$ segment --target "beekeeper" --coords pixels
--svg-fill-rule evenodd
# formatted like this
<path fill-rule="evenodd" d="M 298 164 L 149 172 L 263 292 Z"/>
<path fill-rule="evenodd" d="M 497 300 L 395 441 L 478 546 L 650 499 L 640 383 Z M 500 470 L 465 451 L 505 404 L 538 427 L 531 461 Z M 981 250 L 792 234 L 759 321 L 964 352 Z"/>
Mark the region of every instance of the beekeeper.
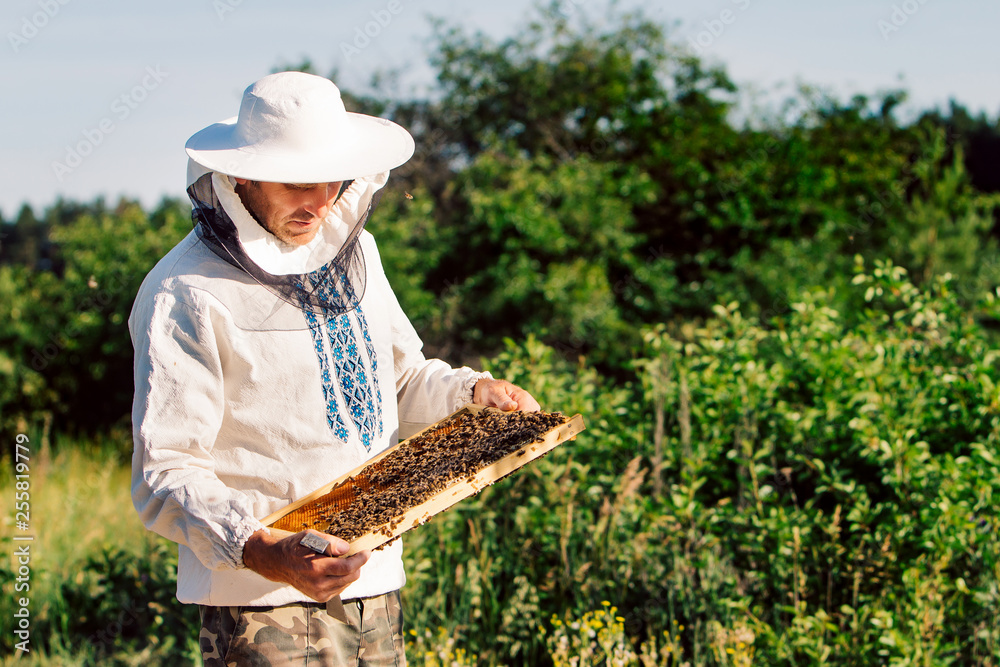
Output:
<path fill-rule="evenodd" d="M 202 622 L 200 641 L 206 665 L 404 664 L 399 591 L 405 580 L 399 540 L 382 550 L 341 557 L 349 548 L 343 540 L 313 531 L 291 534 L 267 530 L 260 520 L 471 401 L 504 409 L 537 410 L 539 405 L 526 391 L 490 375 L 422 356 L 420 339 L 400 307 L 385 276 L 374 239 L 365 227 L 391 171 L 411 158 L 415 144 L 407 131 L 387 120 L 346 111 L 337 87 L 326 78 L 288 71 L 267 76 L 246 88 L 238 115 L 197 132 L 187 141 L 188 181 L 195 228 L 155 266 L 141 285 L 129 321 L 135 353 L 134 441 L 132 498 L 144 525 L 179 544 L 177 599 L 200 606 Z M 328 613 L 326 602 L 341 597 L 341 615 Z M 323 555 L 302 543 L 320 537 Z"/>

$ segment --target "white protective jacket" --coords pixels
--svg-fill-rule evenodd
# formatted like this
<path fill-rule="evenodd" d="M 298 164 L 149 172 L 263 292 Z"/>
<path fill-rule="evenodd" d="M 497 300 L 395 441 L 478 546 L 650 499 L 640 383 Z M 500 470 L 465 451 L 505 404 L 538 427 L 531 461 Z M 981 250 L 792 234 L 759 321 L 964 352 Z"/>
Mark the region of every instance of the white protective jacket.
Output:
<path fill-rule="evenodd" d="M 278 605 L 310 599 L 292 587 L 270 581 L 243 567 L 242 551 L 248 537 L 262 527 L 260 519 L 311 492 L 470 401 L 475 381 L 488 375 L 423 357 L 421 341 L 402 311 L 385 277 L 373 237 L 366 231 L 360 236 L 367 267 L 367 287 L 358 309 L 317 328 L 302 327 L 294 330 L 252 330 L 241 327 L 230 306 L 240 300 L 219 297 L 234 289 L 241 299 L 267 292 L 244 273 L 218 257 L 192 232 L 156 265 L 141 286 L 128 322 L 135 350 L 134 446 L 132 500 L 145 526 L 179 544 L 178 598 L 181 602 L 228 606 Z M 396 590 L 405 583 L 399 540 L 375 553 L 341 598 L 367 597 Z M 247 224 L 248 213 L 227 207 L 238 227 Z"/>

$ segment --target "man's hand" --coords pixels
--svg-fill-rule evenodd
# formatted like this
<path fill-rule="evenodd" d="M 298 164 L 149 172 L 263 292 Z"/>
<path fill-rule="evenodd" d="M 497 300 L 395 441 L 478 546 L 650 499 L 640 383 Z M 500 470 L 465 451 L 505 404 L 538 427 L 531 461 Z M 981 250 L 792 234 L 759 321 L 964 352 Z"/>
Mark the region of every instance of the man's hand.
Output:
<path fill-rule="evenodd" d="M 293 534 L 272 529 L 273 535 L 264 530 L 257 531 L 247 541 L 244 547 L 243 558 L 246 567 L 272 581 L 289 584 L 319 602 L 325 602 L 338 595 L 360 576 L 359 570 L 370 557 L 370 551 L 363 551 L 346 558 L 339 557 L 350 549 L 347 541 L 313 530 L 308 530 Z M 306 533 L 314 533 L 330 543 L 326 554 L 320 554 L 299 543 Z"/>
<path fill-rule="evenodd" d="M 525 390 L 504 380 L 498 380 L 483 378 L 478 381 L 474 387 L 473 398 L 474 403 L 507 411 L 520 411 L 533 412 L 541 410 L 538 402 Z"/>

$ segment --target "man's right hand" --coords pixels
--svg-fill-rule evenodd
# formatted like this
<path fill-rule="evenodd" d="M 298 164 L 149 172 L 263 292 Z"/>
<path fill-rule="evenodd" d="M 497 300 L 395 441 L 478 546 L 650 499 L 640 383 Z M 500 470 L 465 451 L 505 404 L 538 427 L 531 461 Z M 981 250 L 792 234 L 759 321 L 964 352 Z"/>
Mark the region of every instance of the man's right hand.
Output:
<path fill-rule="evenodd" d="M 360 569 L 370 556 L 370 551 L 363 551 L 346 558 L 340 556 L 349 550 L 347 541 L 311 529 L 293 534 L 272 529 L 256 531 L 244 545 L 243 558 L 246 567 L 270 580 L 291 585 L 316 601 L 325 602 L 338 595 L 360 576 Z M 329 543 L 326 554 L 320 554 L 299 543 L 308 532 L 318 535 Z"/>

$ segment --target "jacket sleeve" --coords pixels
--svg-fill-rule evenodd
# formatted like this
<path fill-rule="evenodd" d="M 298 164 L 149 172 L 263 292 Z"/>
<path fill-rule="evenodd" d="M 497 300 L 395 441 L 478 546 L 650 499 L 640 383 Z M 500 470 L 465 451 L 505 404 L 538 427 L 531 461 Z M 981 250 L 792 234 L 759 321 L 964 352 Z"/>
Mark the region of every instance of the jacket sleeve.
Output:
<path fill-rule="evenodd" d="M 248 537 L 264 526 L 254 518 L 251 501 L 244 494 L 225 485 L 215 474 L 212 450 L 223 419 L 225 391 L 222 372 L 226 350 L 214 328 L 221 323 L 192 295 L 182 299 L 167 292 L 145 300 L 141 292 L 128 322 L 135 350 L 133 421 L 132 500 L 145 527 L 190 549 L 210 569 L 243 568 L 242 551 Z"/>

